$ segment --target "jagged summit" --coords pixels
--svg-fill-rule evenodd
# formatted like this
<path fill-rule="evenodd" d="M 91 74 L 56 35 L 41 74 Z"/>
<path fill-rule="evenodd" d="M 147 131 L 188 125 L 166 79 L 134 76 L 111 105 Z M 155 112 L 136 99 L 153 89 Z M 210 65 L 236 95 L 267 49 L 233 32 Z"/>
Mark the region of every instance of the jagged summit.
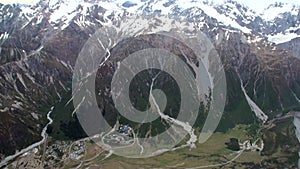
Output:
<path fill-rule="evenodd" d="M 71 83 L 75 62 L 83 46 L 93 33 L 107 21 L 121 22 L 124 17 L 133 13 L 141 15 L 169 15 L 170 19 L 188 22 L 194 24 L 209 37 L 222 59 L 227 76 L 228 86 L 228 96 L 223 121 L 219 126 L 226 128 L 233 127 L 237 124 L 249 124 L 259 120 L 263 121 L 271 120 L 280 113 L 300 105 L 300 61 L 292 55 L 291 51 L 296 55 L 299 51 L 300 20 L 298 7 L 287 8 L 283 5 L 269 7 L 270 11 L 281 7 L 282 11 L 272 19 L 267 19 L 248 8 L 244 5 L 234 1 L 224 1 L 220 3 L 212 3 L 208 1 L 152 0 L 88 1 L 55 0 L 57 1 L 42 0 L 33 5 L 0 5 L 0 125 L 0 159 L 39 140 L 41 131 L 46 122 L 45 115 L 53 105 L 61 107 L 62 113 L 72 113 L 74 109 L 64 107 L 71 98 Z M 116 56 L 121 56 L 133 50 L 130 44 L 136 48 L 162 44 L 164 39 L 158 39 L 150 36 L 137 39 L 127 39 L 111 52 Z M 72 133 L 68 127 L 73 125 L 56 116 L 53 121 L 57 124 L 54 133 L 61 129 L 68 134 Z M 112 74 L 113 68 L 108 65 L 99 77 L 104 77 Z M 99 103 L 103 104 L 111 102 L 102 98 Z M 104 114 L 108 115 L 111 110 L 108 105 Z M 109 88 L 105 85 L 101 84 L 103 91 Z M 282 49 L 277 44 L 287 45 Z M 110 96 L 106 92 L 101 95 Z"/>
<path fill-rule="evenodd" d="M 274 21 L 275 18 L 280 17 L 285 17 L 282 15 L 288 15 L 297 16 L 299 14 L 300 6 L 294 5 L 294 4 L 278 2 L 273 4 L 272 4 L 267 7 L 261 14 L 262 18 L 268 21 Z"/>
<path fill-rule="evenodd" d="M 81 0 L 72 1 L 70 0 L 40 0 L 37 4 L 31 5 L 14 5 L 15 8 L 9 5 L 2 5 L 0 11 L 5 19 L 0 20 L 2 22 L 12 17 L 16 17 L 23 18 L 32 24 L 38 24 L 43 20 L 47 20 L 54 28 L 63 30 L 65 28 L 75 19 L 79 16 L 82 16 L 82 19 L 91 12 L 93 7 L 98 6 L 106 10 L 104 15 L 108 16 L 112 14 L 118 15 L 122 15 L 126 12 L 131 13 L 137 13 L 143 15 L 150 15 L 157 14 L 177 16 L 180 17 L 184 15 L 184 19 L 197 21 L 203 23 L 214 23 L 214 25 L 222 25 L 229 28 L 239 30 L 245 33 L 250 33 L 263 36 L 270 41 L 278 44 L 288 42 L 293 39 L 299 37 L 298 29 L 300 21 L 299 20 L 299 6 L 283 3 L 278 3 L 272 4 L 260 14 L 248 8 L 242 3 L 230 0 L 220 2 L 206 1 L 191 1 L 169 0 L 117 0 L 119 1 Z M 30 21 L 36 19 L 35 23 Z M 23 25 L 26 26 L 27 22 Z"/>

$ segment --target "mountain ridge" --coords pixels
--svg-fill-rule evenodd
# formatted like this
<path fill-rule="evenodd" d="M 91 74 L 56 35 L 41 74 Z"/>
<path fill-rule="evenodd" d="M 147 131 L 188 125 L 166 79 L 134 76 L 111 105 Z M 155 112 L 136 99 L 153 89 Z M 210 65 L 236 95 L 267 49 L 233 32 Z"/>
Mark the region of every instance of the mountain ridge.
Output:
<path fill-rule="evenodd" d="M 251 124 L 255 121 L 261 122 L 265 121 L 262 111 L 270 120 L 279 114 L 299 106 L 300 88 L 299 59 L 293 56 L 292 52 L 299 42 L 294 42 L 295 47 L 283 46 L 286 50 L 267 40 L 269 35 L 290 30 L 289 24 L 296 27 L 293 20 L 287 24 L 281 24 L 293 16 L 288 14 L 272 23 L 270 27 L 263 19 L 237 3 L 230 1 L 227 5 L 219 6 L 211 6 L 206 3 L 202 3 L 198 6 L 193 6 L 198 2 L 192 2 L 181 8 L 180 1 L 170 1 L 146 1 L 139 7 L 131 3 L 122 8 L 123 3 L 118 5 L 113 2 L 96 1 L 87 1 L 78 4 L 74 3 L 67 11 L 65 2 L 71 3 L 71 1 L 52 1 L 52 5 L 45 1 L 40 1 L 36 6 L 10 5 L 0 5 L 1 16 L 0 23 L 0 54 L 1 58 L 0 67 L 3 71 L 0 72 L 0 102 L 1 120 L 6 116 L 7 121 L 1 121 L 8 129 L 1 131 L 0 140 L 5 140 L 9 137 L 12 142 L 0 142 L 0 154 L 9 154 L 39 139 L 39 133 L 44 122 L 39 119 L 45 119 L 46 108 L 51 107 L 65 98 L 71 99 L 70 90 L 72 75 L 76 59 L 83 45 L 96 30 L 108 22 L 121 22 L 125 18 L 131 15 L 130 9 L 137 8 L 139 14 L 147 16 L 158 16 L 162 13 L 167 12 L 171 19 L 191 23 L 206 34 L 219 52 L 227 74 L 226 78 L 229 83 L 228 91 L 228 100 L 224 116 L 219 128 L 225 130 L 239 123 Z M 33 138 L 22 143 L 22 137 Z M 283 28 L 277 28 L 274 24 L 288 26 Z M 24 132 L 25 136 L 18 136 L 17 132 Z M 60 10 L 64 11 L 68 16 L 61 15 Z M 71 110 L 62 109 L 66 115 Z M 58 128 L 67 124 L 64 120 Z M 297 25 L 300 17 L 296 17 Z M 170 9 L 170 11 L 165 11 L 161 9 Z M 155 39 L 150 42 L 155 44 Z M 299 30 L 294 33 L 300 34 Z"/>

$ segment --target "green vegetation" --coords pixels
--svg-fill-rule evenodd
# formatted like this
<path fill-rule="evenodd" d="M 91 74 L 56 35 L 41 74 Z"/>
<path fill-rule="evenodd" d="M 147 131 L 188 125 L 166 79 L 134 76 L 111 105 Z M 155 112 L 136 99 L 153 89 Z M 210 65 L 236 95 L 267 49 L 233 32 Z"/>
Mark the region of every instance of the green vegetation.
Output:
<path fill-rule="evenodd" d="M 239 151 L 240 149 L 239 142 L 237 138 L 230 138 L 230 142 L 224 143 L 226 144 L 228 149 L 235 151 Z"/>
<path fill-rule="evenodd" d="M 70 97 L 65 97 L 60 102 L 55 105 L 52 113 L 51 114 L 51 118 L 52 118 L 54 122 L 48 128 L 47 133 L 52 137 L 57 140 L 74 140 L 86 137 L 86 135 L 79 122 L 77 118 L 76 112 L 72 118 L 72 112 L 74 111 L 74 107 L 72 101 L 68 103 L 69 100 L 65 98 L 70 98 L 71 94 L 71 92 L 69 92 L 65 95 Z"/>
<path fill-rule="evenodd" d="M 144 168 L 182 168 L 202 166 L 223 163 L 229 161 L 237 155 L 236 152 L 231 150 L 227 148 L 226 142 L 230 141 L 230 138 L 237 138 L 242 141 L 244 141 L 248 139 L 247 131 L 248 125 L 238 125 L 234 128 L 229 130 L 225 133 L 217 133 L 213 134 L 211 138 L 206 142 L 202 144 L 196 143 L 197 148 L 192 149 L 188 148 L 184 148 L 173 151 L 168 152 L 160 155 L 149 158 L 141 159 L 130 159 L 114 155 L 103 161 L 102 160 L 106 153 L 105 153 L 94 160 L 88 163 L 100 166 L 103 168 L 138 168 L 142 166 Z M 242 160 L 240 160 L 240 163 L 246 162 L 249 163 L 251 162 L 255 164 L 260 162 L 261 158 L 258 152 L 244 152 L 246 153 L 241 155 Z M 234 167 L 237 163 L 232 164 L 228 165 Z M 248 155 L 251 154 L 251 156 Z"/>

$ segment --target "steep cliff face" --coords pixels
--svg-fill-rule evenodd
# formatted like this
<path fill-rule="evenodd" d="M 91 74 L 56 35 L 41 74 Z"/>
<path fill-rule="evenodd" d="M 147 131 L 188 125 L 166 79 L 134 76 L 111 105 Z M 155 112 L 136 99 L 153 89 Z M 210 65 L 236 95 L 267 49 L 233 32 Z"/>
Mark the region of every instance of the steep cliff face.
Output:
<path fill-rule="evenodd" d="M 282 49 L 275 44 L 267 41 L 269 35 L 278 34 L 298 25 L 299 15 L 287 14 L 269 22 L 237 2 L 228 1 L 223 5 L 216 5 L 192 2 L 183 5 L 181 1 L 148 1 L 139 3 L 93 2 L 41 1 L 36 5 L 32 6 L 12 5 L 0 5 L 0 124 L 4 127 L 0 128 L 0 154 L 8 155 L 40 139 L 40 133 L 46 121 L 45 115 L 49 108 L 62 100 L 71 100 L 70 92 L 73 71 L 76 59 L 83 46 L 90 36 L 108 20 L 120 21 L 134 11 L 143 15 L 171 14 L 171 19 L 192 22 L 210 38 L 219 54 L 224 65 L 228 87 L 228 93 L 224 116 L 219 127 L 219 131 L 224 131 L 233 126 L 240 123 L 250 124 L 254 121 L 265 121 L 271 119 L 280 113 L 300 106 L 300 61 L 294 57 L 291 52 Z M 128 52 L 138 50 L 138 45 L 146 47 L 160 47 L 159 44 L 165 42 L 159 38 L 150 39 L 145 37 L 140 39 L 129 39 L 127 45 L 132 44 L 135 48 L 121 44 L 112 50 L 113 57 L 117 58 Z M 297 38 L 286 45 L 282 43 L 281 47 L 288 49 L 299 55 L 298 42 Z M 109 99 L 103 92 L 99 100 L 99 104 L 109 103 Z M 111 109 L 106 105 L 105 113 L 108 117 Z M 72 113 L 73 109 L 58 113 Z M 273 26 L 277 24 L 284 25 L 284 28 Z M 105 83 L 100 82 L 99 86 L 105 88 Z M 112 71 L 108 66 L 104 73 Z M 174 50 L 171 45 L 164 48 Z M 292 24 L 282 24 L 287 21 Z M 113 125 L 115 119 L 111 117 Z M 299 31 L 294 32 L 298 35 Z"/>

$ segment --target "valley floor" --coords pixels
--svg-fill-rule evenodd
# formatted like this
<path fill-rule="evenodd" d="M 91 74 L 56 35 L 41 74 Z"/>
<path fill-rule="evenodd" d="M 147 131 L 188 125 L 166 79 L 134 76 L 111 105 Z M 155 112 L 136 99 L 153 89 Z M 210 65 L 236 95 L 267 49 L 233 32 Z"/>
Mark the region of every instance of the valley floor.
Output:
<path fill-rule="evenodd" d="M 75 168 L 84 168 L 89 167 L 90 169 L 107 168 L 138 168 L 142 166 L 146 168 L 214 168 L 223 166 L 237 168 L 249 168 L 257 166 L 261 166 L 263 162 L 275 158 L 279 159 L 283 162 L 286 162 L 286 158 L 279 152 L 272 156 L 265 156 L 256 148 L 264 145 L 260 143 L 250 144 L 250 139 L 247 135 L 246 128 L 249 126 L 243 125 L 239 125 L 226 133 L 216 133 L 206 142 L 202 144 L 197 143 L 195 148 L 184 148 L 173 151 L 167 152 L 157 156 L 149 158 L 133 159 L 126 158 L 114 155 L 110 152 L 106 151 L 91 141 L 90 138 L 86 138 L 75 141 L 55 141 L 48 137 L 48 145 L 46 150 L 43 150 L 44 146 L 42 145 L 38 148 L 26 153 L 19 157 L 7 167 L 10 168 Z M 230 138 L 236 138 L 239 140 L 241 149 L 240 151 L 233 151 L 228 149 L 225 143 L 229 142 Z"/>
<path fill-rule="evenodd" d="M 215 168 L 227 166 L 225 168 L 251 168 L 255 167 L 274 168 L 296 168 L 298 159 L 299 143 L 295 134 L 295 127 L 293 123 L 293 118 L 296 114 L 292 112 L 269 121 L 262 127 L 262 132 L 256 136 L 249 136 L 249 129 L 252 125 L 238 125 L 225 133 L 214 133 L 210 139 L 202 144 L 197 142 L 194 148 L 188 147 L 180 148 L 149 158 L 143 158 L 137 159 L 121 157 L 113 154 L 112 151 L 107 151 L 95 144 L 89 137 L 73 141 L 59 141 L 54 139 L 50 136 L 45 136 L 45 141 L 41 144 L 18 154 L 7 167 L 8 169 L 17 168 L 35 169 L 50 168 L 88 168 L 92 169 L 105 168 L 139 168 L 143 165 L 143 168 Z M 230 150 L 226 144 L 232 138 L 237 139 L 240 147 L 239 151 Z M 184 144 L 190 138 L 186 138 L 179 146 Z M 49 119 L 50 124 L 53 119 Z M 123 136 L 121 134 L 118 138 Z"/>

